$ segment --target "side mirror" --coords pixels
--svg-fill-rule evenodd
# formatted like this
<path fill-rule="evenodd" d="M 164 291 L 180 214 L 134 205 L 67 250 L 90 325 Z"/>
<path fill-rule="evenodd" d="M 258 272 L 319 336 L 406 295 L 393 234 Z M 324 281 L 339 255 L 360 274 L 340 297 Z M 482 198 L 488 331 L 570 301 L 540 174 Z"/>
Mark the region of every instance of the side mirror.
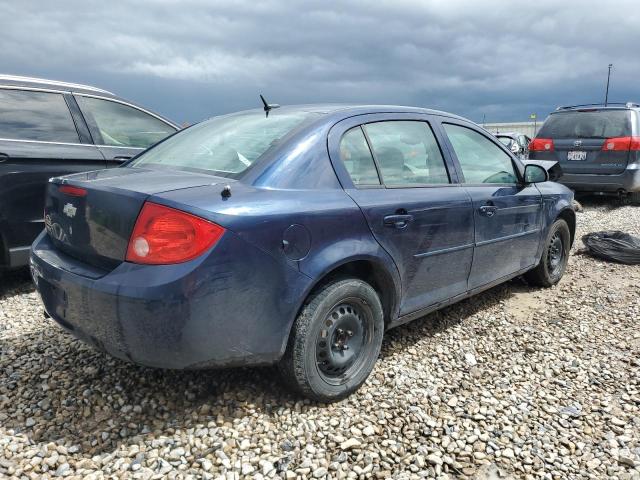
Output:
<path fill-rule="evenodd" d="M 549 175 L 546 169 L 538 165 L 533 164 L 529 164 L 525 166 L 524 176 L 524 180 L 525 184 L 539 183 L 549 181 Z"/>

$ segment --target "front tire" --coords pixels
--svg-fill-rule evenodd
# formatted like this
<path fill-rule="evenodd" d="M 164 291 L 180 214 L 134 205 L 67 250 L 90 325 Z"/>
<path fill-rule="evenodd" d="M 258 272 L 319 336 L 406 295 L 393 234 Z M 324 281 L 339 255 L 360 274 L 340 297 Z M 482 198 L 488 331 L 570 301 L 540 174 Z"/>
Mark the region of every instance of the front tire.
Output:
<path fill-rule="evenodd" d="M 626 203 L 630 204 L 631 205 L 640 205 L 640 192 L 629 192 L 627 196 Z"/>
<path fill-rule="evenodd" d="M 543 287 L 550 287 L 558 283 L 562 277 L 566 269 L 569 254 L 571 234 L 567 222 L 562 219 L 557 219 L 552 225 L 545 241 L 544 248 L 540 262 L 537 267 L 525 274 L 525 278 L 530 284 Z"/>
<path fill-rule="evenodd" d="M 346 397 L 358 389 L 366 380 L 374 366 L 380 351 L 384 329 L 383 309 L 378 295 L 370 285 L 358 279 L 342 279 L 327 283 L 310 295 L 294 323 L 285 354 L 278 365 L 284 380 L 298 393 L 317 401 L 332 402 Z"/>

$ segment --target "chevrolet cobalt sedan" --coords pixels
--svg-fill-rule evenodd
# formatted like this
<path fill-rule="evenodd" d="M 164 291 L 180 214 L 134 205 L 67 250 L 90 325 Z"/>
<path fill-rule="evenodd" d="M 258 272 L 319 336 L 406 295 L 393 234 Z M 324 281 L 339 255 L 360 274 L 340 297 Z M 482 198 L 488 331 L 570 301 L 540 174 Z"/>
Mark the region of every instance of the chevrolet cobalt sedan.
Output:
<path fill-rule="evenodd" d="M 266 108 L 213 118 L 166 139 L 119 168 L 53 178 L 48 186 L 45 210 L 46 229 L 32 244 L 31 272 L 47 314 L 75 336 L 119 358 L 148 366 L 183 369 L 278 363 L 285 381 L 301 394 L 320 401 L 334 401 L 351 394 L 367 379 L 379 355 L 384 331 L 523 274 L 531 284 L 548 287 L 558 282 L 564 273 L 575 229 L 571 190 L 549 181 L 545 168 L 535 164 L 525 165 L 487 131 L 458 116 L 419 108 L 380 106 L 301 106 L 276 109 Z"/>

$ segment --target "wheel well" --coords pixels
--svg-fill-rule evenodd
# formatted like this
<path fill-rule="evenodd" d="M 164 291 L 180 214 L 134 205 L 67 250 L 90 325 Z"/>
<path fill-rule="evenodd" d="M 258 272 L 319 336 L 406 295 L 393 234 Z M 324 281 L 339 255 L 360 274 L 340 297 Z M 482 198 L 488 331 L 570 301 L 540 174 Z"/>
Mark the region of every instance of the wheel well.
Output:
<path fill-rule="evenodd" d="M 385 323 L 390 321 L 396 305 L 396 293 L 395 284 L 390 274 L 383 268 L 374 262 L 366 260 L 355 260 L 339 266 L 325 275 L 315 286 L 314 290 L 320 286 L 338 278 L 342 278 L 346 277 L 357 278 L 371 285 L 377 293 L 379 297 L 383 307 Z"/>
<path fill-rule="evenodd" d="M 558 217 L 566 221 L 570 229 L 571 247 L 573 244 L 575 236 L 576 224 L 576 217 L 575 213 L 572 209 L 566 208 L 559 213 Z"/>

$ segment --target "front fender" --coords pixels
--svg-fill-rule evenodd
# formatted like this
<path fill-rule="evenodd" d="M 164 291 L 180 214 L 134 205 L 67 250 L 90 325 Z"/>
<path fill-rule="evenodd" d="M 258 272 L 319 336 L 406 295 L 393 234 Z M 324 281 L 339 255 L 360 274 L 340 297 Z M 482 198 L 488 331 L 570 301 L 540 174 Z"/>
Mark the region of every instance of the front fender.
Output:
<path fill-rule="evenodd" d="M 544 246 L 544 240 L 547 236 L 550 228 L 557 218 L 570 212 L 574 219 L 575 225 L 575 214 L 572 203 L 574 196 L 573 192 L 563 185 L 553 182 L 543 182 L 536 185 L 542 196 L 543 204 L 543 208 L 541 222 L 542 235 L 540 244 L 538 248 L 537 259 L 541 258 Z M 575 228 L 571 233 L 572 237 L 572 242 L 575 235 Z"/>

